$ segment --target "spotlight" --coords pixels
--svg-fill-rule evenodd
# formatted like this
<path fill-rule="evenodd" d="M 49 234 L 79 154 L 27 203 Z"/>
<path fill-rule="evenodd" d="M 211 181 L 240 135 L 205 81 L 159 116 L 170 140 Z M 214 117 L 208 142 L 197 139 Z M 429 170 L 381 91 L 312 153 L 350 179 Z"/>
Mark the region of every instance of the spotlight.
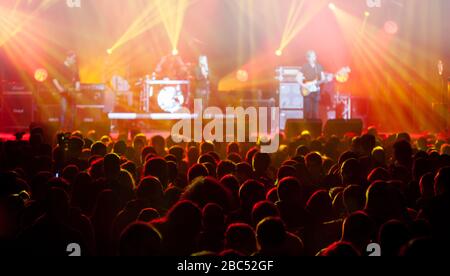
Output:
<path fill-rule="evenodd" d="M 275 53 L 276 56 L 282 56 L 283 53 L 281 49 L 278 49 Z"/>
<path fill-rule="evenodd" d="M 391 20 L 392 21 L 389 21 L 385 22 L 384 27 L 384 29 L 387 34 L 394 35 L 398 32 L 399 28 L 397 23 L 396 22 Z"/>
<path fill-rule="evenodd" d="M 247 82 L 248 80 L 248 72 L 246 70 L 242 69 L 241 69 L 237 71 L 236 76 L 237 80 L 241 82 Z"/>
<path fill-rule="evenodd" d="M 367 11 L 364 13 L 365 17 L 369 17 L 370 16 L 370 12 Z"/>
<path fill-rule="evenodd" d="M 107 51 L 106 51 L 108 55 L 110 55 L 114 52 L 113 51 L 112 49 L 107 49 Z"/>
<path fill-rule="evenodd" d="M 174 55 L 175 56 L 179 54 L 179 51 L 177 49 L 173 49 L 172 51 L 172 55 Z"/>
<path fill-rule="evenodd" d="M 46 81 L 48 77 L 48 73 L 46 69 L 42 68 L 38 68 L 40 69 L 36 69 L 34 75 L 35 80 L 39 82 L 44 82 Z"/>
<path fill-rule="evenodd" d="M 336 9 L 336 5 L 333 3 L 331 3 L 327 6 L 333 11 L 337 10 Z"/>

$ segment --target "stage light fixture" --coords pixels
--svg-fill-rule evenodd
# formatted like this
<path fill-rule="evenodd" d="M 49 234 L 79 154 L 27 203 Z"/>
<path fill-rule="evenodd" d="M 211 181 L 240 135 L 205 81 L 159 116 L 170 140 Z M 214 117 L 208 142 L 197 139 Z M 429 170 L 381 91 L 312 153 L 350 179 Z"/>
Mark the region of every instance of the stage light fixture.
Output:
<path fill-rule="evenodd" d="M 331 3 L 327 6 L 333 11 L 337 10 L 336 9 L 336 5 L 333 3 Z"/>
<path fill-rule="evenodd" d="M 107 49 L 107 51 L 106 51 L 108 55 L 110 55 L 114 52 L 113 51 L 112 49 Z"/>
<path fill-rule="evenodd" d="M 179 51 L 177 49 L 173 49 L 172 51 L 172 55 L 174 55 L 175 56 L 179 54 Z"/>
<path fill-rule="evenodd" d="M 369 17 L 370 16 L 370 12 L 367 11 L 364 13 L 365 17 Z"/>
<path fill-rule="evenodd" d="M 237 71 L 236 76 L 237 80 L 241 82 L 247 82 L 249 77 L 248 72 L 246 70 L 242 69 L 241 69 Z"/>
<path fill-rule="evenodd" d="M 36 69 L 34 75 L 35 80 L 39 82 L 44 82 L 46 81 L 48 77 L 48 73 L 46 69 L 42 68 L 38 68 L 40 69 Z"/>
<path fill-rule="evenodd" d="M 283 53 L 281 49 L 278 49 L 275 53 L 276 56 L 282 56 Z"/>

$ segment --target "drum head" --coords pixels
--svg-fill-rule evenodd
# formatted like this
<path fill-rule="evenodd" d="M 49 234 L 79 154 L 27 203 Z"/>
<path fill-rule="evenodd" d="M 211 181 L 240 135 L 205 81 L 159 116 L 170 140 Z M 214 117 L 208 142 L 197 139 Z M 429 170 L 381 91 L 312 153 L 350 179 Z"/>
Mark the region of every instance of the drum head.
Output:
<path fill-rule="evenodd" d="M 179 111 L 183 106 L 185 100 L 182 91 L 176 87 L 172 86 L 169 86 L 162 88 L 158 94 L 157 100 L 158 104 L 158 105 L 163 111 L 173 113 Z"/>

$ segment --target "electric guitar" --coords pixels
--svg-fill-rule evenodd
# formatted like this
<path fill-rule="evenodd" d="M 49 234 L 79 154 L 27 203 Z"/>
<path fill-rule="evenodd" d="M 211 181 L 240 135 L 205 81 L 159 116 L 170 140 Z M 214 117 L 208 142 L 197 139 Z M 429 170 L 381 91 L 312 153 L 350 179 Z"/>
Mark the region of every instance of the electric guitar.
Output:
<path fill-rule="evenodd" d="M 298 82 L 301 86 L 301 92 L 304 97 L 306 97 L 313 93 L 316 93 L 320 91 L 320 86 L 323 84 L 328 83 L 332 81 L 335 79 L 339 82 L 345 82 L 349 79 L 349 74 L 351 71 L 350 67 L 346 66 L 341 69 L 336 73 L 335 74 L 325 73 L 325 78 L 322 80 L 315 80 L 307 82 L 304 82 L 305 78 L 303 74 L 303 73 L 300 72 L 297 76 L 297 80 Z"/>

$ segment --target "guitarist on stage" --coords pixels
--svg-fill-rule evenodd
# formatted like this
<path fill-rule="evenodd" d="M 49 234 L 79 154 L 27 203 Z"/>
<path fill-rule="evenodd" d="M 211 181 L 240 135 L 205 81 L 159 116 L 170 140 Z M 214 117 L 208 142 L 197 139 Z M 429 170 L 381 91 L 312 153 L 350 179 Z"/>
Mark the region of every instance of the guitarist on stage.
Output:
<path fill-rule="evenodd" d="M 304 100 L 304 110 L 306 119 L 318 119 L 319 117 L 320 88 L 320 83 L 324 82 L 326 78 L 323 68 L 317 61 L 317 54 L 313 51 L 308 51 L 306 55 L 307 62 L 304 66 L 303 64 L 301 72 L 303 73 L 304 82 L 311 82 L 315 81 L 319 84 L 317 85 L 309 89 L 309 95 L 305 95 Z"/>
<path fill-rule="evenodd" d="M 67 55 L 64 61 L 61 65 L 54 69 L 53 78 L 52 80 L 53 84 L 59 92 L 61 96 L 60 101 L 61 112 L 60 119 L 60 125 L 61 129 L 71 131 L 73 127 L 75 111 L 75 98 L 74 91 L 80 91 L 80 80 L 76 54 L 70 50 Z"/>

